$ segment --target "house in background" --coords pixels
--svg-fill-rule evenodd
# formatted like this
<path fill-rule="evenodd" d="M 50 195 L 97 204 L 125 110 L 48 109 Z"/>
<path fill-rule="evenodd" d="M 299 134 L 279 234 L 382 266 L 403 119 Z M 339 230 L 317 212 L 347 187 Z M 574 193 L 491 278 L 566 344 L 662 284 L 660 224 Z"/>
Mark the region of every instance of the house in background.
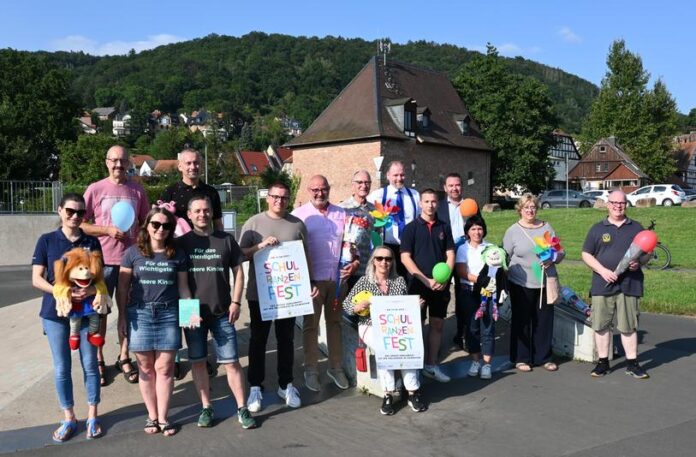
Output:
<path fill-rule="evenodd" d="M 128 174 L 132 176 L 142 176 L 141 169 L 142 171 L 145 164 L 145 170 L 148 174 L 145 176 L 150 176 L 155 166 L 156 161 L 152 156 L 144 154 L 131 154 L 131 167 L 128 171 Z"/>
<path fill-rule="evenodd" d="M 82 132 L 82 133 L 86 134 L 93 135 L 97 133 L 97 126 L 93 124 L 91 114 L 85 111 L 81 116 L 77 118 L 79 126 Z"/>
<path fill-rule="evenodd" d="M 124 115 L 117 115 L 114 119 L 112 123 L 112 132 L 114 136 L 118 137 L 122 137 L 130 135 L 131 131 L 130 126 L 131 116 L 129 113 Z"/>
<path fill-rule="evenodd" d="M 569 172 L 577 165 L 581 158 L 574 141 L 571 136 L 559 129 L 557 129 L 551 132 L 557 143 L 549 150 L 549 159 L 554 167 L 555 175 L 554 179 L 550 182 L 548 188 L 553 190 L 566 188 L 566 184 L 567 172 L 569 178 Z"/>
<path fill-rule="evenodd" d="M 688 134 L 676 136 L 675 141 L 679 147 L 674 154 L 677 170 L 674 182 L 685 188 L 696 189 L 696 131 L 693 131 Z"/>
<path fill-rule="evenodd" d="M 446 74 L 396 61 L 373 57 L 302 135 L 290 140 L 285 146 L 292 150 L 293 174 L 302 178 L 301 188 L 306 187 L 306 180 L 317 173 L 325 175 L 332 187 L 331 200 L 338 202 L 351 196 L 351 175 L 360 168 L 371 172 L 374 190 L 385 184 L 387 167 L 392 160 L 400 160 L 405 164 L 407 185 L 421 189 L 429 186 L 441 191 L 446 173 L 457 172 L 463 176 L 463 195 L 477 200 L 479 204 L 488 202 L 491 194 L 490 182 L 492 150 L 483 139 L 478 126 L 471 116 Z M 295 206 L 307 199 L 305 192 L 299 192 Z"/>
<path fill-rule="evenodd" d="M 619 188 L 627 193 L 649 183 L 649 179 L 628 156 L 617 142 L 617 138 L 613 137 L 603 138 L 596 142 L 571 171 L 569 177 L 575 188 L 585 191 Z"/>
<path fill-rule="evenodd" d="M 178 174 L 178 160 L 144 160 L 140 166 L 138 175 L 144 177 L 150 177 L 175 174 Z"/>
<path fill-rule="evenodd" d="M 117 114 L 117 111 L 115 107 L 96 107 L 91 111 L 97 114 L 100 121 L 104 121 L 113 120 Z"/>
<path fill-rule="evenodd" d="M 279 169 L 284 171 L 292 176 L 292 150 L 288 148 L 284 147 L 273 148 L 270 144 L 266 151 L 266 153 L 269 158 L 269 162 L 272 164 L 275 169 Z"/>
<path fill-rule="evenodd" d="M 270 162 L 268 155 L 263 151 L 237 151 L 235 155 L 240 166 L 240 174 L 242 178 L 247 177 L 256 177 L 268 167 L 275 168 L 274 164 Z"/>

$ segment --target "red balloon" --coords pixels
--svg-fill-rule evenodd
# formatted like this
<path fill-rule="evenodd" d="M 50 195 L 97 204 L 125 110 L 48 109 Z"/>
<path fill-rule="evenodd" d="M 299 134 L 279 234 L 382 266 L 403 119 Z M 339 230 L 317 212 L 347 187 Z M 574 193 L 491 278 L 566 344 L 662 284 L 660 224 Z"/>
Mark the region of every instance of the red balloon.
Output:
<path fill-rule="evenodd" d="M 464 217 L 470 217 L 474 215 L 478 212 L 478 206 L 475 200 L 471 199 L 472 198 L 467 198 L 462 201 L 459 206 L 460 214 Z"/>
<path fill-rule="evenodd" d="M 643 230 L 637 234 L 634 238 L 633 243 L 637 246 L 644 252 L 648 253 L 653 252 L 658 241 L 657 235 L 653 231 L 647 230 Z"/>

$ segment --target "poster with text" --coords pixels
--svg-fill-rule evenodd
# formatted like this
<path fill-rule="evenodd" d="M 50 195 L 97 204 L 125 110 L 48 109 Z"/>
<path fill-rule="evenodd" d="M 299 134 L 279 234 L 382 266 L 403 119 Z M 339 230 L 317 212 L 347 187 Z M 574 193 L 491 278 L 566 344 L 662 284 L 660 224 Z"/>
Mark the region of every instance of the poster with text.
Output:
<path fill-rule="evenodd" d="M 266 321 L 306 315 L 314 312 L 311 295 L 311 288 L 308 267 L 302 241 L 288 241 L 275 246 L 263 249 L 254 254 L 255 273 L 262 320 Z"/>
<path fill-rule="evenodd" d="M 373 346 L 377 367 L 381 369 L 423 369 L 424 352 L 423 339 L 420 317 L 419 297 L 415 295 L 407 296 L 372 296 L 370 310 L 373 329 Z"/>

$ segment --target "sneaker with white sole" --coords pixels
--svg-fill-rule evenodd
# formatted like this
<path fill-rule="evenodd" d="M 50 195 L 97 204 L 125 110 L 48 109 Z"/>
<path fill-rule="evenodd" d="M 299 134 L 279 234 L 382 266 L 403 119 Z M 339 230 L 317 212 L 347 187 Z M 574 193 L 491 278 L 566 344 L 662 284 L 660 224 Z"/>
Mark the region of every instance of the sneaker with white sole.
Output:
<path fill-rule="evenodd" d="M 450 381 L 450 377 L 444 374 L 440 369 L 439 365 L 425 365 L 422 371 L 424 376 L 428 377 L 437 381 L 445 383 Z"/>
<path fill-rule="evenodd" d="M 288 383 L 285 389 L 279 388 L 277 393 L 281 399 L 284 399 L 287 406 L 293 408 L 299 408 L 301 405 L 301 401 L 298 390 L 290 383 Z"/>
<path fill-rule="evenodd" d="M 480 378 L 483 379 L 487 380 L 492 378 L 492 368 L 490 364 L 485 364 L 481 366 Z"/>
<path fill-rule="evenodd" d="M 409 407 L 415 412 L 422 412 L 427 410 L 427 407 L 423 401 L 418 390 L 416 392 L 409 394 L 407 402 Z"/>
<path fill-rule="evenodd" d="M 260 386 L 252 386 L 250 389 L 250 393 L 247 402 L 247 406 L 249 411 L 255 413 L 261 411 L 262 407 L 262 400 L 263 398 Z"/>
<path fill-rule="evenodd" d="M 314 392 L 319 392 L 321 389 L 321 385 L 319 381 L 318 374 L 316 371 L 305 371 L 304 376 L 305 382 L 305 386 L 310 390 Z"/>
<path fill-rule="evenodd" d="M 249 409 L 246 407 L 242 407 L 238 409 L 238 421 L 243 429 L 249 429 L 256 428 L 257 424 L 255 419 L 251 415 Z"/>
<path fill-rule="evenodd" d="M 474 377 L 478 376 L 481 369 L 481 365 L 480 361 L 476 360 L 473 360 L 471 364 L 470 368 L 468 371 L 468 376 L 473 377 Z"/>
<path fill-rule="evenodd" d="M 345 390 L 350 387 L 348 380 L 345 375 L 343 369 L 338 368 L 336 369 L 331 369 L 327 370 L 327 375 L 334 383 L 339 389 Z"/>

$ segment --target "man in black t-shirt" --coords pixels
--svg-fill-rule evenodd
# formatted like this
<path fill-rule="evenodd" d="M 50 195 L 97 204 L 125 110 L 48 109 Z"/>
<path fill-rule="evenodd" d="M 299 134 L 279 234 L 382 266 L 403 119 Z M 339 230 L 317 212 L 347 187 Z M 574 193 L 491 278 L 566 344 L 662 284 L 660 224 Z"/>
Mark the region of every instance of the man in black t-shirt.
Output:
<path fill-rule="evenodd" d="M 206 368 L 208 331 L 212 332 L 218 363 L 224 366 L 229 386 L 235 398 L 238 408 L 238 420 L 244 429 L 254 428 L 256 423 L 245 404 L 245 395 L 243 371 L 239 362 L 236 332 L 234 324 L 239 319 L 244 279 L 244 275 L 241 264 L 244 259 L 240 248 L 232 236 L 225 232 L 212 229 L 210 225 L 211 213 L 211 204 L 207 196 L 193 196 L 188 202 L 188 216 L 193 224 L 193 231 L 177 239 L 178 246 L 182 248 L 189 258 L 189 285 L 193 297 L 200 300 L 202 322 L 198 328 L 185 328 L 184 332 L 188 347 L 189 358 L 192 364 L 192 373 L 197 392 L 201 395 L 203 408 L 198 421 L 199 427 L 211 427 L 213 422 L 213 411 L 210 395 L 209 380 Z M 234 275 L 234 290 L 230 286 L 230 269 Z"/>
<path fill-rule="evenodd" d="M 178 169 L 182 175 L 182 180 L 167 187 L 160 198 L 164 202 L 175 201 L 176 208 L 175 215 L 179 218 L 185 219 L 193 229 L 192 222 L 187 215 L 189 201 L 193 195 L 202 195 L 207 196 L 211 203 L 213 227 L 217 230 L 223 230 L 222 214 L 221 203 L 218 191 L 213 187 L 200 181 L 200 177 L 201 157 L 199 152 L 193 149 L 186 148 L 178 154 Z"/>

